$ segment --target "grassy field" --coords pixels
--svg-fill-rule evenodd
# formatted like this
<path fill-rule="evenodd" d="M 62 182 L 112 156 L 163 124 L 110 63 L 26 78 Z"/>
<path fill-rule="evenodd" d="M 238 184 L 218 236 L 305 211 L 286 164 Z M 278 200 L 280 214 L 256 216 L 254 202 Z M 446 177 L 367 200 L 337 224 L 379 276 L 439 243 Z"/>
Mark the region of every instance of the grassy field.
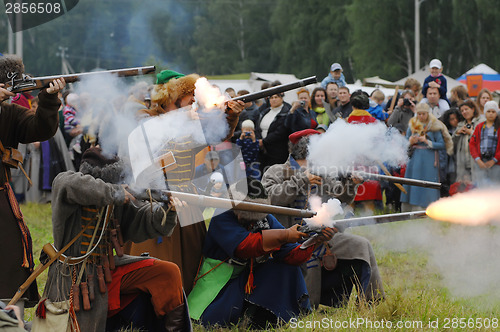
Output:
<path fill-rule="evenodd" d="M 449 250 L 461 254 L 460 261 L 468 262 L 469 258 L 476 262 L 476 257 L 464 257 L 460 247 L 454 248 L 453 242 L 471 245 L 460 239 L 458 234 L 471 231 L 460 226 L 443 224 L 428 220 L 419 220 L 356 228 L 349 231 L 370 238 L 375 250 L 386 293 L 386 299 L 375 306 L 357 305 L 353 297 L 346 308 L 337 309 L 326 307 L 321 307 L 308 316 L 275 329 L 279 331 L 359 330 L 364 331 L 387 330 L 420 331 L 452 330 L 465 331 L 477 330 L 494 331 L 500 330 L 500 297 L 498 286 L 481 293 L 464 296 L 457 296 L 455 286 L 450 289 L 447 285 L 450 278 L 444 273 L 439 259 L 453 263 L 453 258 L 444 256 L 437 259 L 435 253 L 445 253 Z M 37 265 L 40 249 L 46 243 L 52 241 L 51 214 L 50 205 L 27 204 L 21 207 L 32 234 Z M 38 286 L 41 294 L 46 278 L 46 271 L 38 280 Z M 488 237 L 497 232 L 497 228 L 490 228 L 483 231 Z M 195 326 L 195 331 L 206 331 L 202 326 Z M 476 284 L 482 280 L 467 280 L 471 284 Z M 28 318 L 32 316 L 33 308 L 26 313 Z M 485 271 L 475 271 L 473 275 L 479 275 Z M 475 269 L 474 265 L 463 268 Z M 453 270 L 445 265 L 446 271 Z M 476 242 L 482 242 L 470 235 Z M 498 273 L 493 279 L 500 279 Z M 466 287 L 459 283 L 459 287 Z"/>
<path fill-rule="evenodd" d="M 210 80 L 246 80 L 250 78 L 250 73 L 242 73 L 238 74 L 234 74 L 222 75 L 216 75 L 208 76 L 206 77 Z"/>

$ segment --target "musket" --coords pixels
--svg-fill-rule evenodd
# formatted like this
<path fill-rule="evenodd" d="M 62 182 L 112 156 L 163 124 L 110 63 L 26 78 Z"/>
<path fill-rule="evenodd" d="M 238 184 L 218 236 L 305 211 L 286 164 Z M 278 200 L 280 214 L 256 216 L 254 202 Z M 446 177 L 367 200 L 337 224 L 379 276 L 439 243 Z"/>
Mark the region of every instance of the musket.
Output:
<path fill-rule="evenodd" d="M 297 209 L 258 203 L 209 196 L 166 190 L 148 190 L 138 191 L 127 187 L 127 191 L 131 193 L 136 199 L 148 201 L 151 199 L 161 202 L 168 202 L 171 196 L 176 197 L 180 200 L 193 205 L 209 207 L 257 212 L 271 214 L 278 214 L 290 216 L 294 216 L 304 218 L 310 218 L 316 215 L 316 212 L 309 210 Z"/>
<path fill-rule="evenodd" d="M 315 75 L 310 77 L 306 78 L 294 82 L 273 87 L 256 92 L 236 97 L 231 99 L 235 101 L 240 100 L 246 103 L 277 94 L 298 88 L 303 87 L 307 85 L 317 83 L 317 79 Z"/>
<path fill-rule="evenodd" d="M 343 231 L 348 228 L 368 225 L 372 225 L 388 223 L 422 218 L 426 218 L 426 211 L 415 211 L 413 212 L 397 213 L 391 214 L 362 217 L 344 219 L 332 220 L 332 227 L 336 227 L 339 231 Z M 311 233 L 313 232 L 318 233 L 327 226 L 321 225 L 308 224 L 299 226 L 298 230 L 305 233 Z"/>
<path fill-rule="evenodd" d="M 155 66 L 145 66 L 143 67 L 138 67 L 101 71 L 77 73 L 77 74 L 60 75 L 37 77 L 33 77 L 23 74 L 11 74 L 8 81 L 4 84 L 6 89 L 14 93 L 41 89 L 48 86 L 54 79 L 63 78 L 65 79 L 66 83 L 72 83 L 80 80 L 83 78 L 96 75 L 109 74 L 115 75 L 119 77 L 123 77 L 153 74 L 156 70 Z"/>
<path fill-rule="evenodd" d="M 380 181 L 386 181 L 394 183 L 404 184 L 408 185 L 424 187 L 436 189 L 441 189 L 441 183 L 421 180 L 384 175 L 365 172 L 363 171 L 354 171 L 349 173 L 351 175 L 365 179 L 370 179 Z"/>

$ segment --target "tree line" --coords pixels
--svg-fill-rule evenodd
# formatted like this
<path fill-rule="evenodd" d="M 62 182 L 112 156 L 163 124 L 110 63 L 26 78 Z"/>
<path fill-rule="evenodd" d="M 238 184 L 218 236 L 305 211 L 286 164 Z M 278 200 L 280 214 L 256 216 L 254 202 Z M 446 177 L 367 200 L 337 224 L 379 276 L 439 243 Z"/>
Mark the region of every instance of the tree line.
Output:
<path fill-rule="evenodd" d="M 204 75 L 223 75 L 255 71 L 291 73 L 299 77 L 314 75 L 325 77 L 332 62 L 341 62 L 348 83 L 364 77 L 377 75 L 389 80 L 397 80 L 415 71 L 414 54 L 414 0 L 204 0 L 87 0 L 80 1 L 76 7 L 61 17 L 37 27 L 24 31 L 24 60 L 29 72 L 39 75 L 60 73 L 61 62 L 57 54 L 59 46 L 68 48 L 67 59 L 76 71 L 87 71 L 97 67 L 107 69 L 152 64 L 185 72 L 197 72 Z M 420 6 L 420 68 L 436 57 L 442 60 L 445 74 L 456 78 L 476 64 L 484 62 L 496 69 L 500 68 L 500 36 L 495 24 L 499 11 L 496 0 L 424 0 Z M 0 52 L 7 52 L 7 33 L 0 34 Z M 3 14 L 0 18 L 0 28 L 5 32 L 8 28 L 7 16 Z"/>

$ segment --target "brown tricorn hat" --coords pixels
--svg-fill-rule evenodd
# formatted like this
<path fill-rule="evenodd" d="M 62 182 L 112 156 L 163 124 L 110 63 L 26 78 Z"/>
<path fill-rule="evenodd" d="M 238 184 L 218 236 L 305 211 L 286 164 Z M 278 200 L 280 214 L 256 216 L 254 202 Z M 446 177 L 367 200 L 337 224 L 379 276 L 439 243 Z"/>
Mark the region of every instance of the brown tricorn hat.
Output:
<path fill-rule="evenodd" d="M 20 74 L 24 73 L 24 65 L 21 58 L 15 55 L 2 55 L 0 58 L 0 83 L 5 83 L 9 81 L 12 73 L 20 75 Z"/>

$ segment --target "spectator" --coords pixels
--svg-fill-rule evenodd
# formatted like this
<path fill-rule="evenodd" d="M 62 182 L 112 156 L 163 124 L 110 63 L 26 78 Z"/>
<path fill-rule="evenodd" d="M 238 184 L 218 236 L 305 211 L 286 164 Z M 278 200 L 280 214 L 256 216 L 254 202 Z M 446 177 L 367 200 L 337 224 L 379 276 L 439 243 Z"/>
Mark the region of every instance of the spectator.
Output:
<path fill-rule="evenodd" d="M 350 98 L 350 102 L 352 106 L 352 111 L 347 119 L 347 123 L 372 123 L 377 121 L 367 110 L 369 107 L 369 98 L 366 92 L 364 92 L 361 90 L 356 90 Z"/>
<path fill-rule="evenodd" d="M 469 145 L 472 157 L 475 161 L 472 168 L 472 180 L 477 186 L 481 186 L 500 182 L 500 136 L 498 133 L 500 126 L 500 117 L 498 113 L 500 110 L 496 101 L 487 101 L 484 106 L 486 121 L 478 124 L 475 129 L 470 141 Z"/>
<path fill-rule="evenodd" d="M 417 101 L 418 102 L 420 102 L 423 97 L 421 91 L 422 87 L 420 82 L 414 78 L 411 78 L 411 77 L 407 79 L 404 84 L 404 90 L 412 90 L 414 94 Z"/>
<path fill-rule="evenodd" d="M 355 199 L 355 207 L 359 207 L 368 212 L 372 213 L 376 209 L 382 209 L 382 195 L 380 183 L 374 180 L 368 180 L 359 186 Z M 369 98 L 366 92 L 358 90 L 351 95 L 351 102 L 353 110 L 347 120 L 348 123 L 359 124 L 367 124 L 377 122 L 377 121 L 367 110 L 369 107 Z M 360 171 L 378 173 L 378 169 L 359 164 L 354 167 Z"/>
<path fill-rule="evenodd" d="M 339 94 L 338 94 L 340 106 L 338 106 L 334 111 L 333 109 L 333 114 L 337 117 L 344 118 L 342 119 L 347 119 L 351 113 L 353 109 L 351 105 L 350 99 L 351 97 L 348 87 L 340 87 L 339 90 Z"/>
<path fill-rule="evenodd" d="M 326 90 L 320 87 L 316 87 L 313 91 L 311 95 L 311 106 L 312 110 L 316 113 L 316 120 L 319 126 L 322 124 L 328 126 L 334 119 L 329 118 L 334 116 L 329 109 L 328 113 L 326 109 L 328 104 L 327 101 Z"/>
<path fill-rule="evenodd" d="M 438 88 L 439 92 L 439 98 L 445 101 L 448 105 L 450 104 L 446 96 L 447 92 L 447 81 L 445 77 L 442 73 L 442 62 L 438 59 L 432 59 L 429 64 L 430 74 L 424 81 L 422 92 L 425 97 L 427 95 L 427 91 L 429 87 Z"/>
<path fill-rule="evenodd" d="M 462 182 L 470 182 L 472 179 L 472 166 L 475 162 L 470 154 L 469 141 L 478 123 L 484 121 L 484 117 L 480 114 L 477 106 L 475 102 L 469 99 L 460 105 L 459 109 L 464 120 L 458 123 L 457 129 L 454 133 L 453 138 L 457 170 L 457 181 Z"/>
<path fill-rule="evenodd" d="M 412 90 L 405 90 L 402 94 L 402 105 L 395 108 L 394 112 L 390 116 L 386 125 L 396 127 L 397 124 L 401 125 L 401 129 L 403 130 L 403 133 L 406 133 L 408 126 L 409 120 L 415 115 L 416 101 L 414 93 Z"/>
<path fill-rule="evenodd" d="M 469 98 L 467 91 L 467 90 L 464 86 L 460 85 L 458 85 L 450 90 L 450 102 L 451 100 L 450 106 L 453 107 L 457 107 Z"/>
<path fill-rule="evenodd" d="M 421 103 L 426 103 L 430 107 L 431 113 L 432 114 L 437 118 L 441 117 L 444 112 L 449 109 L 449 107 L 448 103 L 443 100 L 439 98 L 439 89 L 435 87 L 429 87 L 427 90 L 426 98 L 421 99 Z"/>
<path fill-rule="evenodd" d="M 240 136 L 236 141 L 236 145 L 240 146 L 243 157 L 247 177 L 249 177 L 260 180 L 261 176 L 260 171 L 260 164 L 258 160 L 259 152 L 259 143 L 256 139 L 255 132 L 255 128 L 254 124 L 252 120 L 245 120 L 242 124 L 242 130 Z"/>
<path fill-rule="evenodd" d="M 449 196 L 449 191 L 451 184 L 456 183 L 456 159 L 455 152 L 451 154 L 447 154 L 447 160 L 446 162 L 447 166 L 446 171 L 444 176 L 440 178 L 442 184 L 441 191 L 441 196 L 444 197 Z M 453 136 L 457 128 L 459 122 L 463 120 L 463 118 L 458 108 L 459 107 L 453 107 L 446 111 L 443 115 L 440 120 L 444 123 L 447 128 L 450 135 Z"/>
<path fill-rule="evenodd" d="M 327 85 L 330 82 L 334 82 L 340 87 L 338 88 L 346 86 L 346 83 L 345 78 L 342 72 L 343 71 L 342 66 L 338 63 L 333 63 L 331 66 L 329 75 L 322 80 L 321 85 L 325 90 Z"/>
<path fill-rule="evenodd" d="M 224 170 L 220 164 L 220 159 L 217 151 L 208 151 L 204 159 L 204 164 L 200 165 L 195 168 L 195 173 L 194 177 L 192 181 L 196 187 L 198 192 L 205 193 L 212 173 L 217 172 L 224 174 Z"/>
<path fill-rule="evenodd" d="M 483 88 L 479 93 L 476 99 L 479 111 L 480 114 L 484 114 L 484 106 L 486 102 L 491 101 L 493 100 L 493 96 L 490 90 L 486 88 Z"/>
<path fill-rule="evenodd" d="M 316 117 L 316 113 L 310 108 L 311 102 L 309 92 L 306 88 L 302 88 L 298 90 L 297 95 L 299 100 L 293 103 L 285 122 L 285 126 L 288 128 L 290 133 L 291 133 L 307 129 L 314 129 L 317 125 Z"/>
<path fill-rule="evenodd" d="M 369 103 L 370 107 L 367 110 L 373 117 L 381 121 L 386 121 L 390 114 L 389 113 L 384 111 L 382 105 L 385 99 L 385 96 L 383 92 L 378 89 L 375 89 L 370 97 Z"/>
<path fill-rule="evenodd" d="M 235 98 L 236 97 L 236 93 L 234 89 L 230 87 L 229 87 L 227 88 L 226 88 L 224 92 L 231 98 Z"/>
<path fill-rule="evenodd" d="M 24 197 L 27 202 L 43 203 L 47 203 L 51 201 L 52 182 L 57 175 L 61 172 L 70 170 L 74 172 L 74 167 L 70 157 L 69 152 L 62 134 L 59 127 L 55 135 L 47 141 L 30 143 L 26 147 L 26 154 L 24 160 L 26 171 L 29 174 L 32 181 L 32 185 L 25 185 L 24 190 Z M 32 99 L 32 110 L 36 112 L 38 105 L 38 96 Z"/>
<path fill-rule="evenodd" d="M 438 155 L 434 152 L 445 149 L 445 142 L 441 132 L 442 128 L 442 124 L 430 113 L 430 109 L 428 105 L 424 103 L 419 103 L 416 108 L 417 115 L 410 120 L 406 136 L 409 140 L 410 146 L 409 150 L 410 157 L 405 174 L 405 178 L 416 179 L 437 182 L 439 181 Z M 441 196 L 439 190 L 435 189 L 404 185 L 407 194 L 403 193 L 401 195 L 402 211 L 405 212 L 424 209 L 432 202 L 438 199 Z"/>
<path fill-rule="evenodd" d="M 79 167 L 81 156 L 83 152 L 81 148 L 81 143 L 83 131 L 83 127 L 80 125 L 80 121 L 77 116 L 78 110 L 80 107 L 80 100 L 79 96 L 75 93 L 70 93 L 66 99 L 66 105 L 63 110 L 64 120 L 64 130 L 70 140 L 68 147 L 70 156 L 76 169 Z"/>
<path fill-rule="evenodd" d="M 329 82 L 326 87 L 326 95 L 327 97 L 325 101 L 328 102 L 329 107 L 330 111 L 332 111 L 337 107 L 339 106 L 338 94 L 339 92 L 339 86 L 334 82 Z"/>
<path fill-rule="evenodd" d="M 140 81 L 133 85 L 129 90 L 129 95 L 126 102 L 123 106 L 123 110 L 126 115 L 133 117 L 141 110 L 147 108 L 146 103 L 146 96 L 148 96 L 148 85 L 145 81 Z"/>
<path fill-rule="evenodd" d="M 250 120 L 254 123 L 256 123 L 258 119 L 259 116 L 258 107 L 255 103 L 256 102 L 248 102 L 246 103 L 245 104 L 245 108 L 240 115 L 238 123 L 235 129 L 235 131 L 232 140 L 234 142 L 240 137 L 241 133 L 241 126 L 244 120 Z M 242 96 L 250 93 L 246 90 L 240 90 L 237 94 L 238 96 Z"/>
<path fill-rule="evenodd" d="M 259 141 L 260 153 L 259 159 L 261 163 L 261 171 L 272 165 L 285 162 L 288 156 L 287 149 L 289 131 L 285 126 L 285 121 L 291 107 L 289 104 L 283 101 L 284 93 L 272 95 L 269 99 L 269 107 L 263 109 L 256 124 L 256 134 Z"/>
<path fill-rule="evenodd" d="M 259 108 L 259 112 L 258 112 L 260 115 L 261 110 L 266 109 L 264 108 L 269 107 L 269 97 L 264 97 L 266 98 L 262 98 L 256 101 L 256 104 Z M 272 86 L 270 82 L 263 82 L 261 86 L 261 90 L 264 90 Z M 278 85 L 280 84 L 279 81 L 275 81 L 279 83 Z"/>

